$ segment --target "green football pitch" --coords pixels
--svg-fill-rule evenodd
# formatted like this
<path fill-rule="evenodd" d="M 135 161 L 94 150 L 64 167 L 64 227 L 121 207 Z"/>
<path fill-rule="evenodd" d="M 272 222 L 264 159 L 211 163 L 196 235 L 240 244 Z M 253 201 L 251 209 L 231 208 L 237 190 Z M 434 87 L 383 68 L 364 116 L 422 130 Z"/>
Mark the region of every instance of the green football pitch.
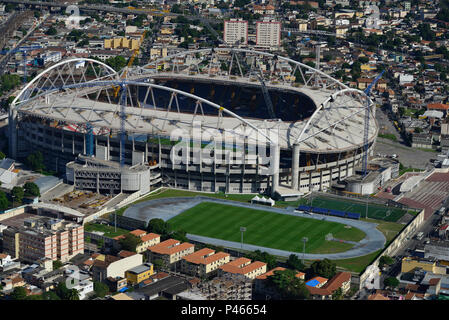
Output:
<path fill-rule="evenodd" d="M 344 201 L 331 198 L 318 197 L 314 197 L 312 201 L 309 199 L 302 199 L 301 204 L 308 205 L 315 207 L 338 210 L 356 213 L 359 213 L 362 218 L 365 218 L 366 214 L 366 203 L 360 203 L 349 200 L 344 200 Z M 368 204 L 368 218 L 394 222 L 398 221 L 407 211 L 399 208 L 381 206 L 379 205 Z"/>
<path fill-rule="evenodd" d="M 337 239 L 353 241 L 360 241 L 365 237 L 365 233 L 357 228 L 346 228 L 343 224 L 282 214 L 261 210 L 208 202 L 202 202 L 196 206 L 181 213 L 167 222 L 175 229 L 182 229 L 191 234 L 237 242 L 241 241 L 240 227 L 246 227 L 243 243 L 302 253 L 303 249 L 302 238 L 307 236 L 306 253 L 332 253 L 348 251 L 354 244 L 334 241 L 326 241 L 325 236 L 330 233 Z"/>

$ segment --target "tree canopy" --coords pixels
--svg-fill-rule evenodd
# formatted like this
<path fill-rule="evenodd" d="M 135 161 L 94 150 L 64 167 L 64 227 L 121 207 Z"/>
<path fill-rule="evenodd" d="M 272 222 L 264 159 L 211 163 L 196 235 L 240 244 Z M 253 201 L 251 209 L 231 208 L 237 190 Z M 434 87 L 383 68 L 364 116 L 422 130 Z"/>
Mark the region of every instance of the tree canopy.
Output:
<path fill-rule="evenodd" d="M 315 275 L 316 275 L 329 279 L 336 275 L 336 263 L 328 259 L 323 259 L 325 260 L 321 260 L 313 262 L 310 268 L 310 271 Z"/>
<path fill-rule="evenodd" d="M 109 291 L 109 287 L 105 284 L 101 282 L 95 281 L 94 284 L 94 290 L 97 296 L 101 298 L 105 297 L 106 295 Z"/>
<path fill-rule="evenodd" d="M 304 270 L 305 268 L 305 267 L 301 260 L 299 259 L 297 255 L 293 254 L 291 254 L 288 259 L 287 262 L 288 267 L 298 271 Z"/>
<path fill-rule="evenodd" d="M 16 203 L 21 204 L 24 196 L 24 190 L 23 188 L 19 186 L 14 186 L 11 192 L 12 197 L 15 198 L 12 200 Z"/>
<path fill-rule="evenodd" d="M 7 209 L 8 209 L 9 205 L 9 201 L 5 192 L 1 191 L 0 192 L 0 210 L 3 211 Z"/>
<path fill-rule="evenodd" d="M 141 239 L 138 237 L 130 233 L 128 233 L 124 235 L 124 238 L 120 239 L 119 242 L 122 248 L 125 250 L 129 251 L 136 252 L 136 249 L 137 245 L 141 243 Z"/>
<path fill-rule="evenodd" d="M 278 270 L 274 272 L 274 275 L 268 278 L 271 283 L 276 287 L 283 299 L 307 299 L 310 294 L 305 285 L 304 281 L 296 276 L 296 271 L 289 269 L 284 270 Z"/>
<path fill-rule="evenodd" d="M 27 182 L 26 184 L 25 182 L 24 189 L 25 195 L 30 196 L 40 196 L 40 192 L 39 188 L 35 183 L 31 182 Z"/>
<path fill-rule="evenodd" d="M 41 152 L 39 151 L 37 151 L 27 156 L 25 163 L 34 171 L 36 171 L 41 172 L 44 168 L 43 160 L 43 156 Z"/>

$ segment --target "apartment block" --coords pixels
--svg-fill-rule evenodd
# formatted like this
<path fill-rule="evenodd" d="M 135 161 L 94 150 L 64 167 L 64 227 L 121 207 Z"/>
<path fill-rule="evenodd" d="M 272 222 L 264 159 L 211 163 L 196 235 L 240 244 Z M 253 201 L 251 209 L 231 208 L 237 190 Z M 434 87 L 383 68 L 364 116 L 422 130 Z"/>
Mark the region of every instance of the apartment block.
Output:
<path fill-rule="evenodd" d="M 28 219 L 24 221 L 24 225 L 20 227 L 10 227 L 4 231 L 4 249 L 12 256 L 22 261 L 27 261 L 34 262 L 42 258 L 47 258 L 64 262 L 76 255 L 84 253 L 84 226 L 58 219 L 53 219 L 45 217 L 40 217 L 36 219 Z"/>
<path fill-rule="evenodd" d="M 136 246 L 136 252 L 138 253 L 142 253 L 144 252 L 150 247 L 160 243 L 160 235 L 153 233 L 146 233 L 145 231 L 137 229 L 131 232 L 130 233 L 140 238 L 142 242 Z"/>
<path fill-rule="evenodd" d="M 181 266 L 181 270 L 185 273 L 199 277 L 204 277 L 216 270 L 221 266 L 229 262 L 231 256 L 227 253 L 221 252 L 215 253 L 215 251 L 211 249 L 207 248 L 202 249 L 197 251 L 182 258 Z"/>
<path fill-rule="evenodd" d="M 173 239 L 169 239 L 167 240 L 148 248 L 147 253 L 149 261 L 153 262 L 158 259 L 160 259 L 167 265 L 171 265 L 181 260 L 185 256 L 194 252 L 194 245 L 190 243 L 181 243 L 180 241 Z"/>
<path fill-rule="evenodd" d="M 266 20 L 262 21 L 256 21 L 256 44 L 258 47 L 271 48 L 275 48 L 280 46 L 281 38 L 281 23 L 275 21 Z"/>
<path fill-rule="evenodd" d="M 234 45 L 238 40 L 240 44 L 247 44 L 248 40 L 248 21 L 240 19 L 231 19 L 224 22 L 224 42 L 230 45 Z"/>
<path fill-rule="evenodd" d="M 219 267 L 222 273 L 226 273 L 241 274 L 251 279 L 255 279 L 258 276 L 264 274 L 267 270 L 267 264 L 263 262 L 257 261 L 251 262 L 251 260 L 247 258 L 241 257 Z"/>

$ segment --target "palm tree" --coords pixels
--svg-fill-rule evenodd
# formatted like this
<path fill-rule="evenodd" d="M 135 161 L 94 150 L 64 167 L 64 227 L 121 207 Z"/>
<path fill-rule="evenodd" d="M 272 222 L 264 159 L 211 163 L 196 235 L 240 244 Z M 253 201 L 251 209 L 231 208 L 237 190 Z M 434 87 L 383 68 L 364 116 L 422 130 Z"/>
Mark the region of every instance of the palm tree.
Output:
<path fill-rule="evenodd" d="M 69 291 L 67 298 L 69 300 L 80 300 L 78 291 L 75 289 L 73 289 Z"/>

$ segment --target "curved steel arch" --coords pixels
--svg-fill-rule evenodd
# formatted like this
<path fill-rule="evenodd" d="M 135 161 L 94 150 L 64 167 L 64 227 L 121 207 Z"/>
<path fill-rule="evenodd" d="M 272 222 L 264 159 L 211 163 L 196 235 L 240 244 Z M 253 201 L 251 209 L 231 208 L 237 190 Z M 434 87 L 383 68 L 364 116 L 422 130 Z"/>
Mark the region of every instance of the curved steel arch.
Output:
<path fill-rule="evenodd" d="M 354 93 L 358 94 L 364 98 L 364 99 L 368 99 L 368 104 L 369 110 L 373 104 L 372 100 L 362 91 L 357 89 L 349 88 L 348 89 L 344 89 L 336 92 L 329 97 L 316 109 L 312 115 L 308 120 L 298 136 L 294 144 L 298 144 L 305 141 L 313 136 L 310 135 L 303 139 L 301 138 L 309 128 L 315 118 L 322 110 L 339 96 L 348 93 Z M 344 121 L 349 118 L 344 118 L 339 120 L 325 128 L 320 130 L 313 135 L 319 134 L 327 129 L 337 125 L 339 123 Z M 360 110 L 353 113 L 351 117 L 359 113 L 366 111 L 366 106 L 361 105 Z M 371 117 L 376 121 L 374 116 L 370 110 L 369 111 Z"/>
<path fill-rule="evenodd" d="M 153 65 L 157 65 L 162 62 L 175 58 L 198 53 L 203 53 L 219 51 L 234 53 L 234 52 L 241 53 L 248 53 L 254 55 L 259 55 L 266 56 L 272 58 L 276 58 L 306 69 L 313 72 L 312 77 L 314 74 L 318 74 L 323 77 L 333 82 L 339 86 L 343 89 L 349 89 L 349 87 L 343 83 L 337 80 L 325 73 L 317 69 L 310 66 L 286 57 L 276 55 L 271 53 L 260 51 L 251 50 L 238 48 L 204 48 L 206 49 L 188 50 L 184 51 L 161 58 L 160 58 L 145 65 L 130 70 L 132 75 L 134 71 L 138 75 L 142 75 L 148 73 L 153 73 L 148 71 L 148 67 Z M 304 76 L 301 72 L 305 85 L 307 82 Z"/>
<path fill-rule="evenodd" d="M 158 89 L 182 95 L 197 101 L 207 104 L 220 111 L 224 112 L 255 130 L 267 139 L 271 144 L 278 144 L 274 141 L 259 128 L 254 125 L 250 122 L 231 111 L 215 103 L 201 97 L 179 90 L 147 82 L 134 81 L 130 80 L 109 80 L 107 81 L 95 81 L 68 85 L 47 90 L 44 94 L 51 94 L 62 90 L 69 89 L 101 87 L 115 87 L 123 85 L 130 85 L 145 86 L 151 88 Z M 25 111 L 21 109 L 28 102 L 34 100 L 40 97 L 34 97 L 20 104 L 11 105 L 11 110 L 18 112 Z M 91 111 L 95 111 L 93 104 L 90 108 Z M 67 106 L 67 108 L 75 108 L 72 106 Z M 76 109 L 82 109 L 83 107 L 78 107 Z M 84 107 L 86 109 L 90 107 Z M 95 124 L 91 125 L 95 127 Z"/>
<path fill-rule="evenodd" d="M 102 77 L 97 76 L 97 78 L 86 82 L 89 82 L 101 79 L 107 77 L 114 77 L 118 78 L 118 74 L 113 68 L 102 62 L 94 59 L 86 58 L 72 58 L 74 59 L 63 60 L 48 68 L 43 71 L 31 80 L 20 92 L 12 102 L 11 106 L 18 104 L 20 100 L 31 87 L 46 75 L 49 75 L 53 70 L 57 70 L 61 66 L 68 65 L 72 63 L 81 62 L 85 62 L 85 61 L 89 62 L 93 64 L 97 64 L 103 67 L 112 73 L 107 74 Z M 21 102 L 25 102 L 30 98 L 25 96 L 25 100 Z M 44 91 L 48 91 L 43 88 L 38 88 Z"/>

